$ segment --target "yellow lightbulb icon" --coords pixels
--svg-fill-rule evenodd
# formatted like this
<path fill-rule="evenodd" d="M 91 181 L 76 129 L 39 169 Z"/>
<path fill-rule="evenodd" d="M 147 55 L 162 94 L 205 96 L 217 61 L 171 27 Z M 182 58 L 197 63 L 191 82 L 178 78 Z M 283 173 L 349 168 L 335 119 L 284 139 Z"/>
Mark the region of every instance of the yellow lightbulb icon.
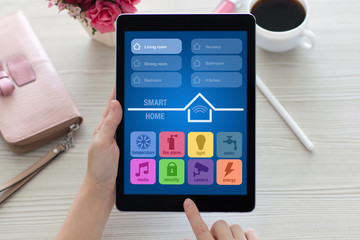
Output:
<path fill-rule="evenodd" d="M 205 142 L 206 142 L 206 139 L 204 135 L 198 135 L 196 138 L 196 140 L 198 147 L 199 150 L 203 150 Z"/>
<path fill-rule="evenodd" d="M 188 137 L 188 153 L 189 157 L 194 158 L 208 158 L 213 156 L 213 133 L 211 132 L 189 132 Z"/>

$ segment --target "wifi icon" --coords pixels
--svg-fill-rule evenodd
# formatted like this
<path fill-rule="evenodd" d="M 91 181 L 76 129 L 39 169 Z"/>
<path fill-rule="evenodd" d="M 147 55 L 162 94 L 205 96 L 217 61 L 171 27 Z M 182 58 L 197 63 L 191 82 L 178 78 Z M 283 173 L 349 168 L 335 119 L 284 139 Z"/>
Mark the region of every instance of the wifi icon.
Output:
<path fill-rule="evenodd" d="M 209 109 L 202 105 L 196 105 L 198 106 L 194 106 L 192 109 L 193 112 L 196 113 L 206 113 L 208 110 Z"/>

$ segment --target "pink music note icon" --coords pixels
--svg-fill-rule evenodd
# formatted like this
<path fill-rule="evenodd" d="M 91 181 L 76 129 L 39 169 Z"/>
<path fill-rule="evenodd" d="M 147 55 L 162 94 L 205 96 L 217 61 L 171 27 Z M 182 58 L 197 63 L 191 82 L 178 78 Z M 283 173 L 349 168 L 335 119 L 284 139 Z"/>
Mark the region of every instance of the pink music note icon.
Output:
<path fill-rule="evenodd" d="M 144 174 L 148 174 L 149 172 L 149 162 L 142 162 L 144 163 L 140 163 L 138 169 L 138 173 L 135 173 L 135 174 L 138 178 L 141 174 L 141 169 L 143 168 L 147 169 L 143 171 Z"/>

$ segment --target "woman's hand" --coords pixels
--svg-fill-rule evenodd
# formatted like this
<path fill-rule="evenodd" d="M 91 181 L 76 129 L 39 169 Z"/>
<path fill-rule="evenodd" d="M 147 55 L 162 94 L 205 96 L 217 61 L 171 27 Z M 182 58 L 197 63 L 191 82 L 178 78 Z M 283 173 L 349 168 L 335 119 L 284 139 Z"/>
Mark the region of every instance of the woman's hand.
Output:
<path fill-rule="evenodd" d="M 115 185 L 117 173 L 119 157 L 119 149 L 115 140 L 116 130 L 122 118 L 122 110 L 120 104 L 115 98 L 115 88 L 113 88 L 111 95 L 101 119 L 95 130 L 92 142 L 88 154 L 88 168 L 84 180 L 70 209 L 64 223 L 57 236 L 57 240 L 80 239 L 84 239 L 91 240 L 100 239 L 109 216 L 115 202 Z"/>
<path fill-rule="evenodd" d="M 119 150 L 115 138 L 116 130 L 122 118 L 122 109 L 119 102 L 115 98 L 115 87 L 114 87 L 110 96 L 106 107 L 103 113 L 100 121 L 95 129 L 93 139 L 88 152 L 88 166 L 85 179 L 87 181 L 96 188 L 102 189 L 113 195 L 115 191 L 115 186 L 118 167 L 119 155 Z"/>
<path fill-rule="evenodd" d="M 206 224 L 201 217 L 199 211 L 194 202 L 190 199 L 186 199 L 184 202 L 184 209 L 187 217 L 189 221 L 197 240 L 259 240 L 258 236 L 254 230 L 250 229 L 244 232 L 240 226 L 236 224 L 230 226 L 223 220 L 219 220 L 215 222 L 212 226 L 210 230 L 208 228 Z"/>

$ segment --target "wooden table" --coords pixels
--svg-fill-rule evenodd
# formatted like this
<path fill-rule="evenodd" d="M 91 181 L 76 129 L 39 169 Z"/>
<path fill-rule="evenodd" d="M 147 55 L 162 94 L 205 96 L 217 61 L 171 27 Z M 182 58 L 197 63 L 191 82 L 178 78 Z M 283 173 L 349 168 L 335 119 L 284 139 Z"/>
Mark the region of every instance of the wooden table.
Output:
<path fill-rule="evenodd" d="M 202 214 L 209 225 L 219 218 L 223 218 L 229 223 L 239 223 L 245 228 L 255 228 L 262 239 L 360 239 L 360 23 L 360 4 L 359 0 L 325 1 L 308 0 L 311 10 L 309 28 L 315 32 L 318 38 L 318 44 L 312 52 L 299 49 L 280 54 L 271 53 L 257 49 L 257 69 L 260 76 L 313 142 L 316 146 L 313 153 L 308 152 L 260 92 L 257 93 L 257 205 L 255 211 L 243 214 L 217 213 Z M 64 13 L 58 15 L 55 7 L 48 9 L 46 1 L 1 0 L 0 17 L 22 8 L 71 95 L 86 120 L 76 136 L 76 147 L 57 159 L 0 207 L 0 239 L 50 239 L 55 237 L 78 190 L 86 169 L 88 149 L 94 128 L 100 116 L 115 79 L 115 50 L 92 41 L 79 24 Z M 194 238 L 183 213 L 122 213 L 114 208 L 103 235 L 103 239 L 175 239 Z M 210 13 L 217 5 L 220 0 L 144 0 L 138 7 L 140 13 Z M 0 182 L 5 182 L 41 157 L 56 141 L 48 144 L 33 152 L 19 156 L 10 152 L 4 142 L 0 140 Z"/>

